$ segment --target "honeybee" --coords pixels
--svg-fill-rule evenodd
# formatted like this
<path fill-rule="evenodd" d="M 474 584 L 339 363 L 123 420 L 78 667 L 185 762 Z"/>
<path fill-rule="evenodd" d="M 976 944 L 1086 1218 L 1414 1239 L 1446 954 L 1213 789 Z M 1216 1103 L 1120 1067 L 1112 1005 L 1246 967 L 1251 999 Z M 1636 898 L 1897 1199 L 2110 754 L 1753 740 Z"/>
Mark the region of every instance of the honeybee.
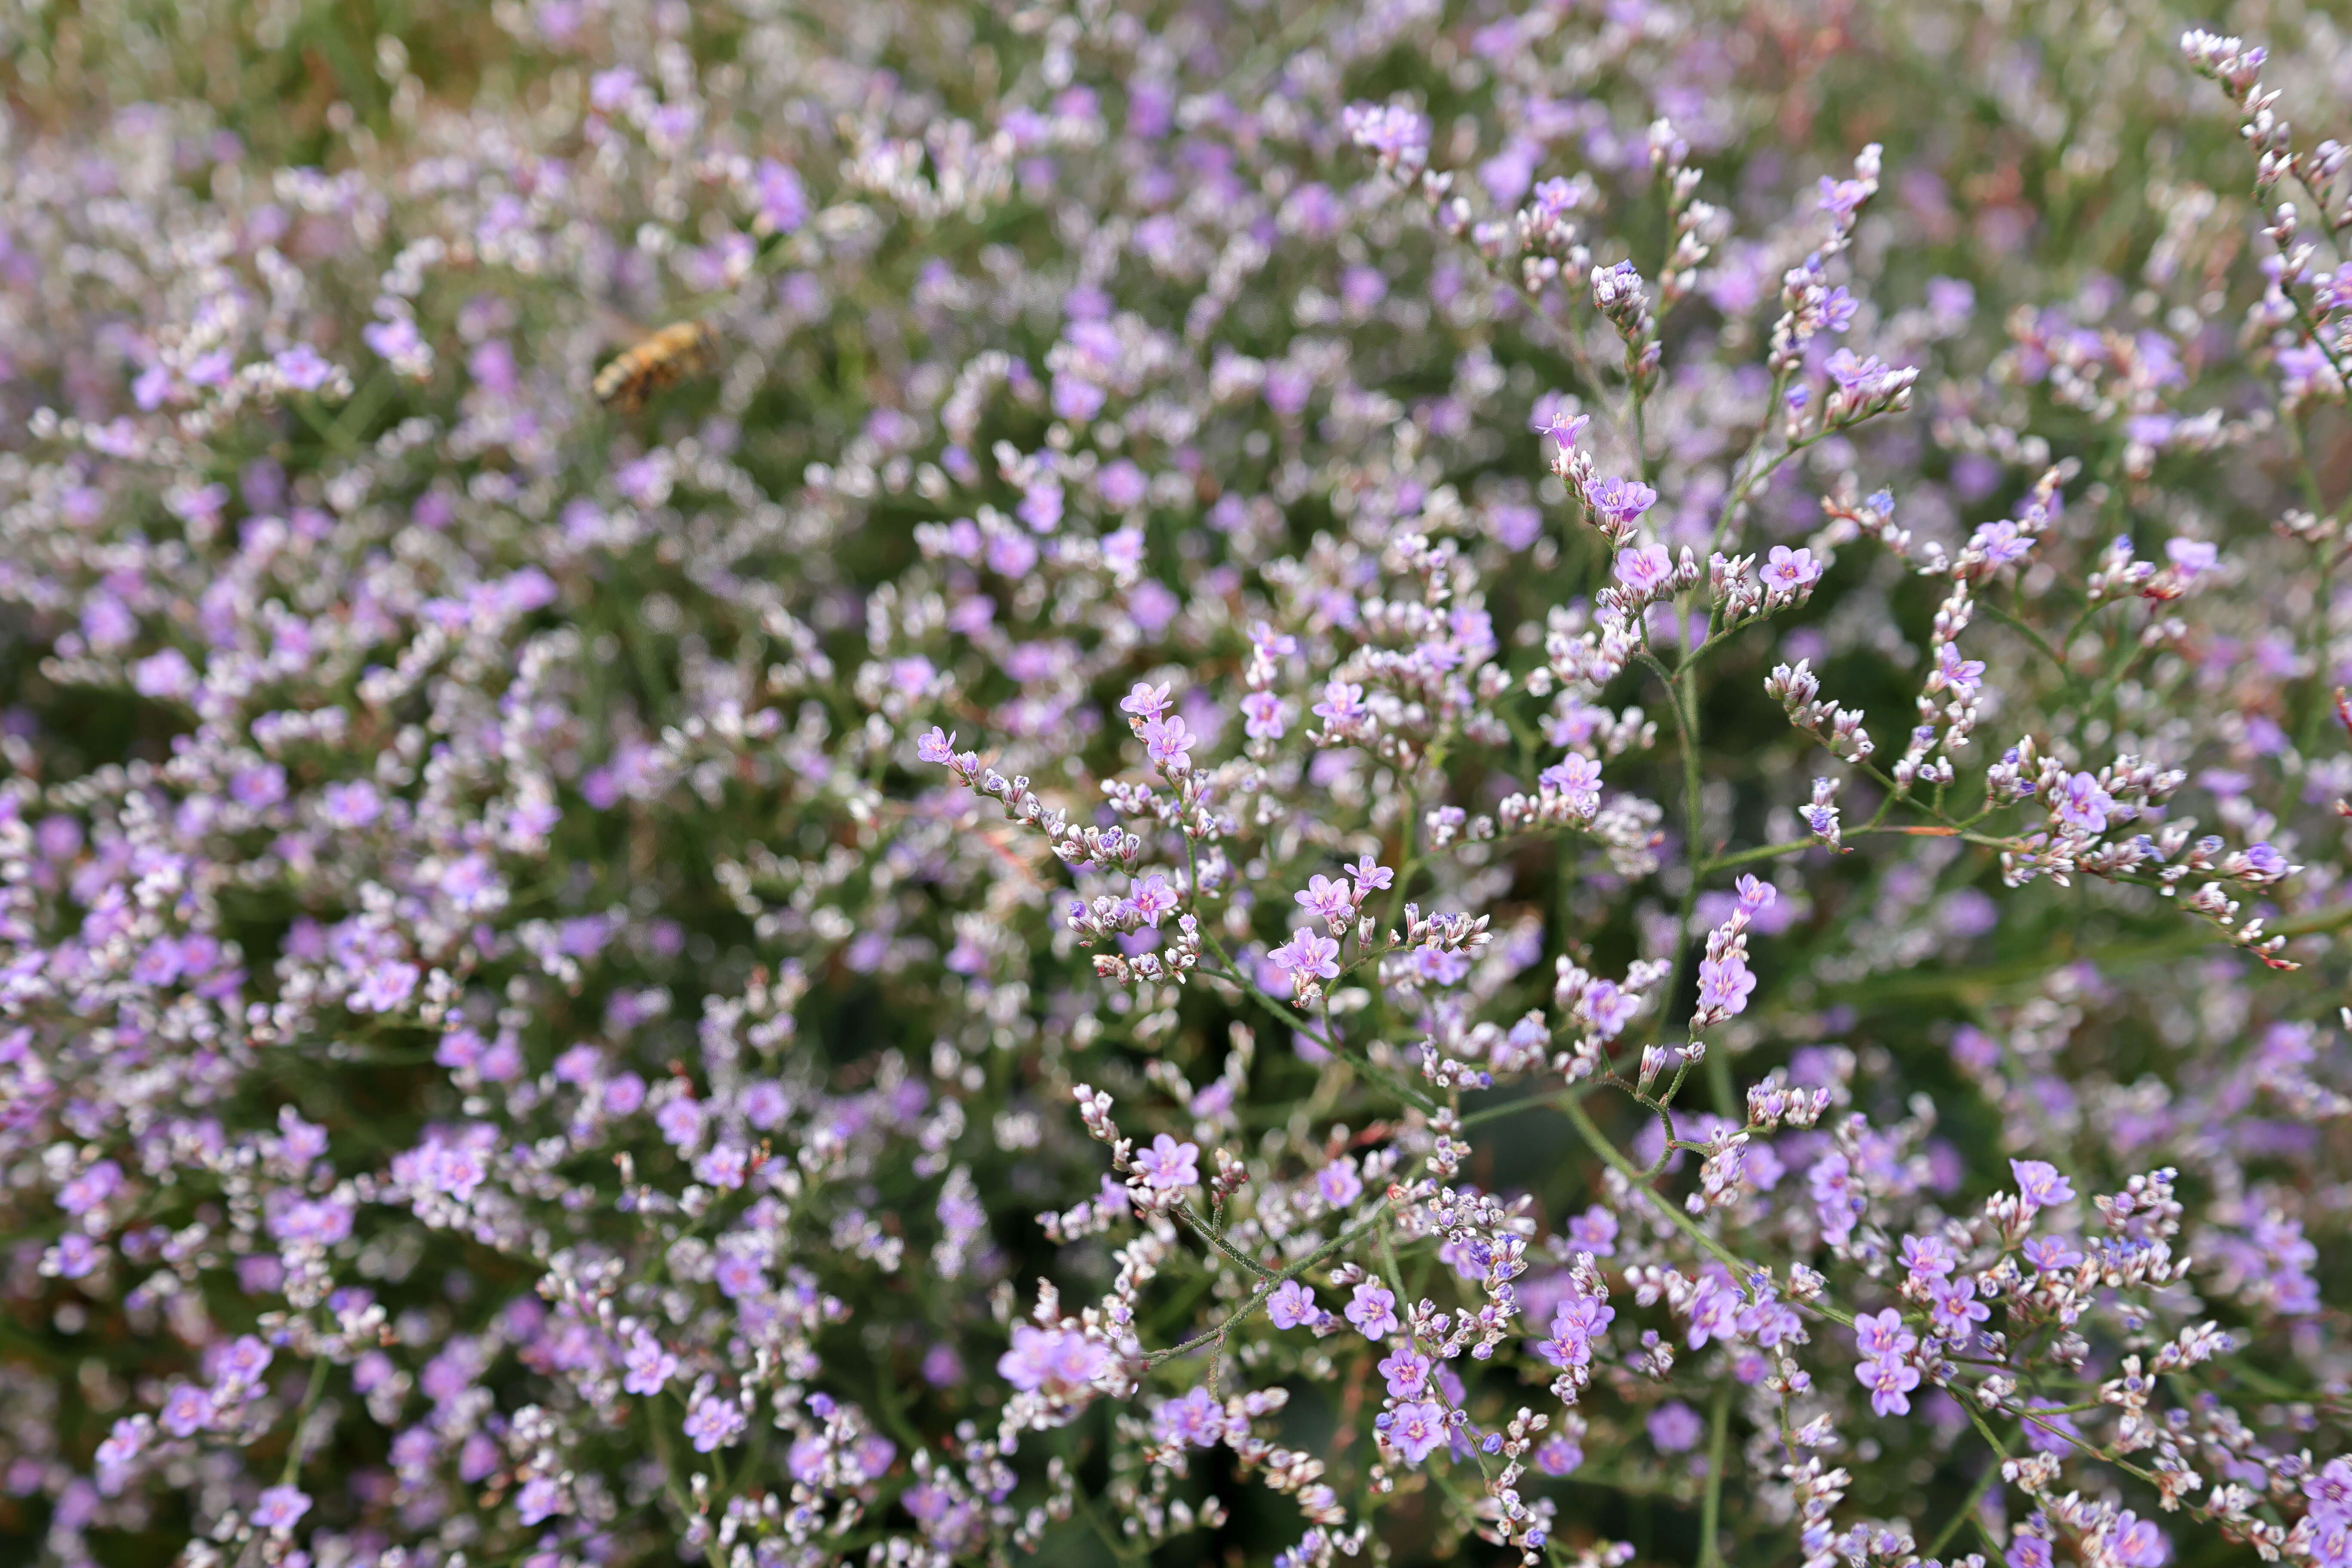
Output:
<path fill-rule="evenodd" d="M 655 394 L 689 377 L 707 374 L 713 368 L 717 349 L 716 335 L 707 322 L 698 320 L 672 323 L 634 343 L 605 364 L 595 376 L 591 389 L 600 404 L 627 412 L 635 411 Z"/>

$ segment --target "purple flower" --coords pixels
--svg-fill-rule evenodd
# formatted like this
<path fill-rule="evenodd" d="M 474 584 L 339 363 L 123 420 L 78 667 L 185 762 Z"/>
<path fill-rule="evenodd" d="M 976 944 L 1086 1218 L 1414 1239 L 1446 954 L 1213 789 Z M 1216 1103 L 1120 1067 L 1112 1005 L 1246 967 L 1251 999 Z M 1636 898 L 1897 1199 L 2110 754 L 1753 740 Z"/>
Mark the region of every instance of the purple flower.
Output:
<path fill-rule="evenodd" d="M 1580 753 L 1571 752 L 1538 775 L 1539 785 L 1565 795 L 1576 809 L 1589 815 L 1599 807 L 1599 787 L 1601 781 L 1601 766 L 1598 762 Z"/>
<path fill-rule="evenodd" d="M 1556 1305 L 1549 1325 L 1549 1337 L 1535 1344 L 1536 1351 L 1552 1364 L 1564 1370 L 1590 1364 L 1594 1342 L 1614 1318 L 1614 1309 L 1602 1300 L 1574 1289 Z"/>
<path fill-rule="evenodd" d="M 1402 1399 L 1416 1398 L 1426 1390 L 1432 1363 L 1429 1359 L 1411 1348 L 1399 1346 L 1378 1363 L 1378 1369 L 1385 1379 L 1388 1394 Z"/>
<path fill-rule="evenodd" d="M 804 189 L 796 171 L 772 159 L 762 159 L 757 172 L 757 196 L 761 224 L 770 231 L 789 234 L 798 230 L 806 221 L 809 209 Z"/>
<path fill-rule="evenodd" d="M 539 1475 L 527 1481 L 517 1494 L 516 1500 L 520 1520 L 525 1526 L 536 1526 L 549 1518 L 564 1511 L 567 1500 L 562 1487 L 552 1478 Z"/>
<path fill-rule="evenodd" d="M 1890 1359 L 1866 1361 L 1856 1366 L 1857 1380 L 1872 1391 L 1871 1402 L 1874 1412 L 1881 1416 L 1909 1414 L 1910 1409 L 1909 1392 L 1916 1388 L 1921 1381 L 1918 1371 L 1906 1363 Z"/>
<path fill-rule="evenodd" d="M 2065 1237 L 2032 1237 L 2024 1242 L 2022 1251 L 2028 1264 L 2041 1272 L 2070 1271 L 2077 1268 L 2084 1258 L 2080 1249 Z"/>
<path fill-rule="evenodd" d="M 1982 677 L 1987 668 L 1984 661 L 1962 658 L 1954 644 L 1947 642 L 1937 646 L 1937 671 L 1946 685 L 1959 698 L 1964 700 L 1975 696 L 1980 688 Z"/>
<path fill-rule="evenodd" d="M 2219 559 L 2219 550 L 2212 542 L 2179 537 L 2167 541 L 2167 554 L 2173 566 L 2184 579 L 2191 580 L 2216 568 Z"/>
<path fill-rule="evenodd" d="M 1759 573 L 1767 590 L 1777 596 L 1792 596 L 1817 584 L 1822 574 L 1822 566 L 1806 548 L 1790 549 L 1783 545 L 1774 545 Z"/>
<path fill-rule="evenodd" d="M 1886 1309 L 1875 1314 L 1857 1315 L 1854 1330 L 1857 1343 L 1864 1355 L 1870 1358 L 1897 1358 L 1908 1354 L 1917 1344 L 1917 1337 L 1905 1325 L 1900 1312 L 1894 1309 Z"/>
<path fill-rule="evenodd" d="M 1916 1282 L 1942 1278 L 1952 1273 L 1955 1264 L 1944 1241 L 1933 1237 L 1905 1236 L 1902 1242 L 1901 1256 L 1904 1266 Z"/>
<path fill-rule="evenodd" d="M 1534 1456 L 1535 1466 L 1542 1474 L 1555 1478 L 1569 1475 L 1580 1467 L 1585 1456 L 1580 1447 L 1564 1435 L 1554 1434 L 1540 1444 Z"/>
<path fill-rule="evenodd" d="M 1418 1466 L 1447 1437 L 1449 1431 L 1445 1408 L 1434 1403 L 1416 1401 L 1400 1405 L 1393 1412 L 1386 1434 L 1389 1443 L 1397 1448 L 1408 1465 Z"/>
<path fill-rule="evenodd" d="M 1145 925 L 1157 929 L 1163 918 L 1179 907 L 1180 897 L 1163 873 L 1152 872 L 1137 884 L 1129 896 L 1129 901 Z"/>
<path fill-rule="evenodd" d="M 265 1489 L 261 1494 L 250 1517 L 255 1527 L 272 1531 L 291 1529 L 311 1507 L 311 1500 L 304 1492 L 290 1485 L 280 1485 Z"/>
<path fill-rule="evenodd" d="M 1396 1331 L 1400 1325 L 1393 1310 L 1395 1297 L 1388 1289 L 1374 1282 L 1365 1281 L 1355 1285 L 1350 1302 L 1344 1310 L 1344 1317 L 1367 1339 L 1377 1342 Z"/>
<path fill-rule="evenodd" d="M 1612 477 L 1600 479 L 1590 487 L 1587 499 L 1596 523 L 1613 535 L 1622 536 L 1631 531 L 1639 520 L 1657 501 L 1657 491 L 1641 480 Z M 1663 547 L 1655 547 L 1663 556 Z"/>
<path fill-rule="evenodd" d="M 1271 961 L 1293 975 L 1294 979 L 1336 978 L 1339 972 L 1337 961 L 1339 950 L 1338 942 L 1307 929 L 1294 931 L 1291 942 L 1271 951 L 1268 955 Z"/>
<path fill-rule="evenodd" d="M 159 1425 L 175 1438 L 190 1436 L 209 1424 L 215 1413 L 214 1402 L 205 1390 L 187 1384 L 178 1384 L 167 1394 L 158 1417 Z"/>
<path fill-rule="evenodd" d="M 2002 520 L 1980 525 L 1972 534 L 1968 544 L 1969 551 L 1979 552 L 1992 565 L 1997 567 L 2021 558 L 2031 551 L 2033 542 L 2032 536 L 2021 531 L 2013 521 Z"/>
<path fill-rule="evenodd" d="M 92 1163 L 59 1189 L 56 1200 L 58 1206 L 70 1214 L 80 1215 L 97 1208 L 118 1192 L 123 1184 L 121 1167 L 112 1160 L 100 1160 Z"/>
<path fill-rule="evenodd" d="M 1335 936 L 1341 933 L 1354 921 L 1356 906 L 1354 895 L 1346 882 L 1336 882 L 1320 874 L 1312 875 L 1307 889 L 1293 894 L 1294 902 L 1325 922 Z"/>
<path fill-rule="evenodd" d="M 635 1331 L 624 1352 L 625 1375 L 623 1384 L 625 1392 L 642 1396 L 657 1394 L 676 1373 L 679 1363 L 677 1357 L 667 1352 L 654 1337 L 641 1327 Z"/>
<path fill-rule="evenodd" d="M 1317 717 L 1324 719 L 1336 731 L 1345 731 L 1358 724 L 1370 715 L 1361 701 L 1364 689 L 1360 685 L 1345 682 L 1334 677 L 1325 684 L 1323 700 L 1313 706 L 1310 711 Z"/>
<path fill-rule="evenodd" d="M 1743 1012 L 1758 981 L 1736 949 L 1722 960 L 1704 960 L 1699 966 L 1699 1006 L 1705 1011 L 1728 1016 Z"/>
<path fill-rule="evenodd" d="M 309 344 L 298 342 L 276 355 L 273 363 L 281 379 L 293 390 L 307 393 L 315 392 L 331 377 L 334 368 Z"/>
<path fill-rule="evenodd" d="M 1281 739 L 1286 733 L 1286 708 L 1281 699 L 1268 691 L 1251 691 L 1241 699 L 1240 707 L 1244 718 L 1244 733 L 1250 739 Z"/>
<path fill-rule="evenodd" d="M 1386 163 L 1418 163 L 1425 155 L 1429 142 L 1429 121 L 1423 116 L 1402 106 L 1358 103 L 1348 106 L 1341 114 L 1341 129 L 1356 146 L 1375 153 Z"/>
<path fill-rule="evenodd" d="M 2105 831 L 2108 823 L 2107 814 L 2116 804 L 2100 785 L 2095 776 L 2088 773 L 2077 772 L 2067 777 L 2056 811 L 2059 820 L 2068 827 L 2084 834 L 2097 834 Z"/>
<path fill-rule="evenodd" d="M 1674 571 L 1672 558 L 1664 545 L 1654 543 L 1637 547 L 1630 547 L 1618 551 L 1612 570 L 1615 577 L 1635 599 L 1645 600 L 1655 595 L 1671 578 Z"/>
<path fill-rule="evenodd" d="M 1140 732 L 1149 756 L 1153 763 L 1165 770 L 1181 769 L 1191 766 L 1189 747 L 1199 742 L 1199 738 L 1188 731 L 1185 720 L 1180 715 L 1171 715 L 1165 718 L 1153 718 L 1144 721 Z"/>
<path fill-rule="evenodd" d="M 1977 1299 L 1977 1283 L 1973 1277 L 1962 1276 L 1954 1279 L 1936 1281 L 1930 1291 L 1929 1320 L 1934 1331 L 1944 1338 L 1965 1342 L 1973 1333 L 1975 1325 L 1989 1319 L 1990 1310 Z"/>
<path fill-rule="evenodd" d="M 747 1422 L 742 1411 L 735 1402 L 713 1396 L 704 1396 L 695 1402 L 685 1419 L 684 1430 L 697 1452 L 709 1453 L 732 1444 L 745 1428 Z"/>
<path fill-rule="evenodd" d="M 1363 1192 L 1363 1184 L 1351 1161 L 1343 1156 L 1322 1169 L 1317 1175 L 1318 1191 L 1327 1204 L 1336 1209 L 1353 1204 Z"/>
<path fill-rule="evenodd" d="M 1011 1348 L 998 1360 L 998 1373 L 1020 1391 L 1042 1391 L 1064 1398 L 1082 1389 L 1107 1372 L 1114 1360 L 1109 1348 L 1075 1331 L 1045 1330 L 1024 1323 L 1013 1326 Z"/>
<path fill-rule="evenodd" d="M 1158 1134 L 1150 1147 L 1135 1152 L 1131 1162 L 1151 1189 L 1158 1191 L 1177 1190 L 1196 1184 L 1199 1179 L 1195 1163 L 1200 1151 L 1197 1144 L 1191 1142 L 1179 1142 L 1166 1133 Z"/>
<path fill-rule="evenodd" d="M 2029 1207 L 2037 1209 L 2052 1207 L 2074 1198 L 2074 1194 L 2068 1180 L 2051 1164 L 2042 1161 L 2012 1159 L 2010 1163 L 2022 1199 Z"/>
<path fill-rule="evenodd" d="M 1662 1405 L 1649 1415 L 1645 1424 L 1650 1439 L 1662 1453 L 1685 1453 L 1696 1447 L 1704 1436 L 1705 1421 L 1693 1407 L 1678 1399 Z"/>
<path fill-rule="evenodd" d="M 2117 1514 L 2107 1531 L 2107 1548 L 2118 1568 L 2161 1568 L 2170 1558 L 2169 1542 L 2152 1521 L 2139 1519 L 2134 1511 L 2126 1510 Z"/>
<path fill-rule="evenodd" d="M 1166 682 L 1156 686 L 1143 682 L 1136 682 L 1128 695 L 1120 700 L 1119 709 L 1139 721 L 1147 722 L 1163 716 L 1167 710 L 1171 689 Z"/>
<path fill-rule="evenodd" d="M 1265 1302 L 1268 1317 L 1276 1329 L 1285 1331 L 1313 1322 L 1319 1311 L 1312 1289 L 1295 1279 L 1284 1281 L 1272 1291 Z"/>
<path fill-rule="evenodd" d="M 1166 1447 L 1214 1447 L 1223 1433 L 1224 1409 L 1205 1388 L 1195 1387 L 1178 1398 L 1164 1402 L 1154 1414 L 1154 1426 L 1160 1442 Z"/>

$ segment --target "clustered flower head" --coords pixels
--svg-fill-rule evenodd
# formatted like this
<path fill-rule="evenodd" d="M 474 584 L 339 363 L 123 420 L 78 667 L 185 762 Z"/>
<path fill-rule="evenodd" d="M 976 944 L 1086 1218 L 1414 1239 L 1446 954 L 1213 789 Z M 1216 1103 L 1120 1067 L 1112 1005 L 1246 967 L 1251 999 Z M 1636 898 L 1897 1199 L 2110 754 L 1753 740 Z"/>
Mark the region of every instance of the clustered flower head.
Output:
<path fill-rule="evenodd" d="M 2343 459 L 2352 339 L 2352 47 L 2326 7 L 2232 17 L 2255 41 L 2103 0 L 2071 8 L 1862 0 L 1828 19 L 1720 0 L 1367 6 L 416 0 L 404 7 L 26 10 L 0 128 L 0 1533 L 25 1562 L 223 1568 L 942 1567 L 1045 1561 L 1801 1564 L 1807 1568 L 2352 1566 L 2352 475 Z"/>

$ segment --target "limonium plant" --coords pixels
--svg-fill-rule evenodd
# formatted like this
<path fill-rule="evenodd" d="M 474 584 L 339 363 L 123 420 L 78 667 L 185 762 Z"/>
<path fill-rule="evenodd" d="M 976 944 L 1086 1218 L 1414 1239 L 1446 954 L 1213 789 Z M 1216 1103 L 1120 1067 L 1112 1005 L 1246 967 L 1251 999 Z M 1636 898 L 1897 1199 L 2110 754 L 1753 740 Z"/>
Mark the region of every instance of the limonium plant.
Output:
<path fill-rule="evenodd" d="M 9 7 L 0 157 L 0 1526 L 8 1562 L 228 1568 L 1425 1563 L 2352 1565 L 2352 34 L 2331 7 L 2259 0 L 2217 20 L 2147 0 L 385 0 Z"/>

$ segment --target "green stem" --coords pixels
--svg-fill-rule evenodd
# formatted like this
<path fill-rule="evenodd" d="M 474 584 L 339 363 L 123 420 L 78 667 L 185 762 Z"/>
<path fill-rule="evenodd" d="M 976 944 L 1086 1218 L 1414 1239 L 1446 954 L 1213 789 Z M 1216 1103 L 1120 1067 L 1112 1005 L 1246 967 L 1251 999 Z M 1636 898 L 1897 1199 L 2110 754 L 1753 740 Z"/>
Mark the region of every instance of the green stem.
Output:
<path fill-rule="evenodd" d="M 1189 1205 L 1181 1202 L 1174 1205 L 1174 1211 L 1184 1223 L 1224 1255 L 1259 1279 L 1269 1278 L 1269 1270 L 1227 1241 L 1219 1230 L 1202 1221 Z"/>
<path fill-rule="evenodd" d="M 1256 1310 L 1280 1284 L 1294 1279 L 1379 1226 L 1388 1214 L 1393 1200 L 1384 1196 L 1362 1222 L 1283 1269 L 1265 1277 L 1250 1298 L 1239 1308 L 1213 1328 L 1170 1349 L 1150 1353 L 1146 1358 L 1147 1365 L 1157 1365 L 1222 1340 L 1231 1331 Z"/>
<path fill-rule="evenodd" d="M 1924 1556 L 1936 1557 L 1967 1522 L 1976 1517 L 1983 1499 L 1994 1481 L 2000 1477 L 2004 1460 L 1997 1451 L 1985 1468 L 1965 1500 L 1925 1550 Z"/>
<path fill-rule="evenodd" d="M 1724 1561 L 1719 1539 L 1721 1503 L 1731 1390 L 1728 1384 L 1718 1387 L 1711 1408 L 1708 1466 L 1703 1495 L 1700 1531 L 1699 1568 L 1719 1568 Z"/>
<path fill-rule="evenodd" d="M 1603 1134 L 1580 1102 L 1570 1101 L 1562 1108 L 1590 1149 L 1625 1177 L 1673 1226 L 1685 1233 L 1700 1248 L 1723 1264 L 1743 1284 L 1758 1270 L 1698 1226 L 1675 1201 L 1648 1185 L 1640 1170 Z M 1801 1304 L 1850 1328 L 1853 1321 L 1853 1314 L 1818 1300 Z"/>
<path fill-rule="evenodd" d="M 330 1363 L 322 1353 L 313 1358 L 304 1397 L 296 1414 L 286 1458 L 280 1474 L 280 1485 L 291 1486 L 294 1482 L 300 1466 L 302 1430 L 322 1394 Z"/>

